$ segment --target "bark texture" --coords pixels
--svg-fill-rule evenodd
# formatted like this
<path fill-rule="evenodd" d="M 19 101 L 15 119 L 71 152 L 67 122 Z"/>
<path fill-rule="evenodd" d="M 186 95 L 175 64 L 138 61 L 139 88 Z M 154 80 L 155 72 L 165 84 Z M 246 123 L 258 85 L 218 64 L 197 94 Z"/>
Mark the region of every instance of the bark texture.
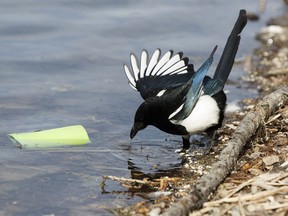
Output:
<path fill-rule="evenodd" d="M 243 148 L 256 132 L 261 123 L 265 121 L 280 107 L 288 102 L 288 85 L 281 88 L 266 96 L 255 106 L 253 110 L 248 113 L 241 122 L 231 138 L 227 143 L 227 146 L 222 151 L 217 162 L 213 164 L 209 172 L 196 181 L 194 186 L 188 196 L 184 197 L 165 211 L 162 215 L 169 216 L 189 215 L 191 211 L 201 208 L 204 202 L 206 202 L 210 196 L 233 169 L 237 162 L 238 157 Z"/>

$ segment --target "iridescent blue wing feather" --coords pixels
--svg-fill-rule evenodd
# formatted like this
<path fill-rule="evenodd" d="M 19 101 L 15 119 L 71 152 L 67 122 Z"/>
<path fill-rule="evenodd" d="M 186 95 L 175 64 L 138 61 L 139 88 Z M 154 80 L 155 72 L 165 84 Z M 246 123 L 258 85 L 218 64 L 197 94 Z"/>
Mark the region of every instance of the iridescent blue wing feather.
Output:
<path fill-rule="evenodd" d="M 185 97 L 185 101 L 183 105 L 180 110 L 173 113 L 169 116 L 170 121 L 171 120 L 182 120 L 189 116 L 196 104 L 198 100 L 203 92 L 202 90 L 203 88 L 203 81 L 213 61 L 213 56 L 217 48 L 217 46 L 216 46 L 209 57 L 196 72 L 192 77 L 190 80 L 191 84 L 191 86 L 188 92 Z"/>

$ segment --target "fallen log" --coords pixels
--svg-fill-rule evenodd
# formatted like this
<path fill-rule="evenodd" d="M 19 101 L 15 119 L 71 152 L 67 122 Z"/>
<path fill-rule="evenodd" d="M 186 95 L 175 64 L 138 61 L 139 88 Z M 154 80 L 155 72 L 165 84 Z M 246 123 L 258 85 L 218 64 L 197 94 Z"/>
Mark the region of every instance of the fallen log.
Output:
<path fill-rule="evenodd" d="M 211 194 L 216 190 L 219 185 L 230 173 L 236 165 L 238 157 L 240 153 L 248 142 L 255 134 L 260 125 L 264 123 L 274 112 L 282 106 L 288 103 L 288 86 L 285 86 L 264 97 L 244 118 L 235 131 L 232 137 L 227 143 L 226 147 L 222 151 L 217 162 L 213 164 L 209 172 L 196 181 L 189 194 L 181 199 L 170 207 L 165 210 L 162 215 L 169 216 L 189 215 L 191 211 L 201 208 L 204 202 L 206 202 Z"/>

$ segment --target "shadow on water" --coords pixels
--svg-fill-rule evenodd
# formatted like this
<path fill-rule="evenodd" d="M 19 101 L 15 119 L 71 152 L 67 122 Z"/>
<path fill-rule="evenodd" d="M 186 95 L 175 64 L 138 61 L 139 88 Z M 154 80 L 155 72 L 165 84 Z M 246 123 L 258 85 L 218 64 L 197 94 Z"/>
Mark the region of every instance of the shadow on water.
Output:
<path fill-rule="evenodd" d="M 9 1 L 0 0 L 1 23 L 0 32 L 0 113 L 1 117 L 0 124 L 0 215 L 109 215 L 105 208 L 128 205 L 143 199 L 144 195 L 138 195 L 122 187 L 117 182 L 109 181 L 104 192 L 101 187 L 102 176 L 111 175 L 128 178 L 157 178 L 163 176 L 181 176 L 181 158 L 174 152 L 181 147 L 181 139 L 158 131 L 153 128 L 145 130 L 131 144 L 129 134 L 135 111 L 141 100 L 140 95 L 129 88 L 122 67 L 123 63 L 128 61 L 130 52 L 139 53 L 144 48 L 150 52 L 159 47 L 164 51 L 171 49 L 182 51 L 189 56 L 197 68 L 207 56 L 213 46 L 219 44 L 219 49 L 215 57 L 215 68 L 228 34 L 241 7 L 254 12 L 257 7 L 257 2 L 253 3 L 249 0 L 239 2 L 189 1 L 178 2 L 172 1 L 145 1 L 141 2 L 123 1 L 118 3 L 107 1 L 89 1 L 65 0 L 44 2 L 35 0 L 21 1 Z M 8 133 L 32 131 L 59 127 L 81 123 L 87 130 L 93 143 L 80 147 L 34 150 L 20 149 L 13 146 L 7 137 Z M 259 22 L 249 24 L 243 34 L 238 56 L 244 57 L 257 45 L 254 40 L 255 33 L 270 15 L 282 8 L 281 3 L 269 2 L 269 6 Z M 248 89 L 240 79 L 244 69 L 236 67 L 230 78 L 237 86 L 232 84 L 227 86 L 229 102 L 235 103 L 245 97 L 256 97 L 255 91 Z M 208 18 L 203 14 L 214 14 L 215 19 Z"/>

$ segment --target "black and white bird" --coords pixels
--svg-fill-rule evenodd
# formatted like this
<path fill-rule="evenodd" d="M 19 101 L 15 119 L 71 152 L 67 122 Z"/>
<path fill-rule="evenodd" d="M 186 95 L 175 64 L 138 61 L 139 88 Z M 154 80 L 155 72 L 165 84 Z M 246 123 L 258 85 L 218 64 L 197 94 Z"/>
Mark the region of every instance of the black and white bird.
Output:
<path fill-rule="evenodd" d="M 216 50 L 216 46 L 209 57 L 195 73 L 193 65 L 188 63 L 188 58 L 183 56 L 182 51 L 173 55 L 173 51 L 168 51 L 161 58 L 161 53 L 160 49 L 156 49 L 150 59 L 146 50 L 142 51 L 139 61 L 134 54 L 130 54 L 131 68 L 124 63 L 124 69 L 130 85 L 133 89 L 139 91 L 142 97 L 145 101 L 140 105 L 136 112 L 133 126 L 130 135 L 131 140 L 136 135 L 138 131 L 152 125 L 163 131 L 168 133 L 182 136 L 183 142 L 183 149 L 189 149 L 190 145 L 189 138 L 191 134 L 202 132 L 206 132 L 208 136 L 213 138 L 216 130 L 222 125 L 226 103 L 226 96 L 223 90 L 233 65 L 240 41 L 240 34 L 247 23 L 246 10 L 241 10 L 238 18 L 228 39 L 218 65 L 213 77 L 206 76 L 208 70 L 213 60 L 213 55 Z"/>

